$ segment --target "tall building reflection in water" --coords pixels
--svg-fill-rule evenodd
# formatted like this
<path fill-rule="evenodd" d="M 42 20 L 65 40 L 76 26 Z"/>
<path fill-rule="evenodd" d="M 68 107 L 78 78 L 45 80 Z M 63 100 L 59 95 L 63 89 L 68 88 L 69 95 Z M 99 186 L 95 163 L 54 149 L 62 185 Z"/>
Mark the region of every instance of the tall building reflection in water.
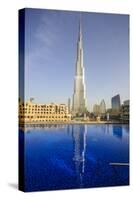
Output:
<path fill-rule="evenodd" d="M 73 147 L 74 152 L 73 155 L 73 159 L 75 167 L 76 177 L 77 175 L 77 181 L 79 185 L 79 187 L 83 187 L 83 178 L 85 170 L 85 161 L 86 145 L 86 140 L 87 130 L 87 126 L 85 125 L 74 125 L 76 126 L 72 126 L 72 131 Z"/>
<path fill-rule="evenodd" d="M 115 126 L 117 125 L 113 125 L 113 136 L 118 137 L 116 138 L 122 139 L 123 134 L 122 125 L 118 126 L 119 125 Z"/>

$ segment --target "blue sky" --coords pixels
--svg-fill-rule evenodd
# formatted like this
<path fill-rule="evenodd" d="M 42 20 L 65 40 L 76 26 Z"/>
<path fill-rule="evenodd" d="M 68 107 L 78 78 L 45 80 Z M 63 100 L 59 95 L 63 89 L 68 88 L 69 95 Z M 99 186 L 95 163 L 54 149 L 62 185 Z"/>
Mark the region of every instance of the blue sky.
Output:
<path fill-rule="evenodd" d="M 25 84 L 26 100 L 33 96 L 36 102 L 41 103 L 48 103 L 52 102 L 61 103 L 67 103 L 68 98 L 72 97 L 74 85 L 74 79 L 76 59 L 79 18 L 80 14 L 79 12 L 65 11 L 57 11 L 37 9 L 26 9 L 25 40 Z M 121 97 L 121 101 L 129 99 L 129 23 L 129 15 L 111 14 L 90 13 L 84 12 L 82 16 L 83 43 L 86 90 L 88 110 L 91 110 L 93 105 L 100 102 L 103 98 L 105 100 L 107 107 L 111 107 L 111 97 L 119 93 Z"/>

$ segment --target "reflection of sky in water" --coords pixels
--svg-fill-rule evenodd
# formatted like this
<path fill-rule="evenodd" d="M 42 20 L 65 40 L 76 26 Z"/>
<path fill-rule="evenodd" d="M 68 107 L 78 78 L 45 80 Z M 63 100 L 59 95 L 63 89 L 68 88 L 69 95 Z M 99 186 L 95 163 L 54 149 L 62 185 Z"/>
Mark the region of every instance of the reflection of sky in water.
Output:
<path fill-rule="evenodd" d="M 25 161 L 25 175 L 26 173 L 25 182 L 27 191 L 44 190 L 58 189 L 77 188 L 97 187 L 104 186 L 124 185 L 128 185 L 128 167 L 124 166 L 110 166 L 109 163 L 114 162 L 129 162 L 129 151 L 128 147 L 129 141 L 129 129 L 128 125 L 55 125 L 57 126 L 51 125 L 47 126 L 45 125 L 42 127 L 25 127 Z M 23 132 L 21 129 L 21 135 Z"/>

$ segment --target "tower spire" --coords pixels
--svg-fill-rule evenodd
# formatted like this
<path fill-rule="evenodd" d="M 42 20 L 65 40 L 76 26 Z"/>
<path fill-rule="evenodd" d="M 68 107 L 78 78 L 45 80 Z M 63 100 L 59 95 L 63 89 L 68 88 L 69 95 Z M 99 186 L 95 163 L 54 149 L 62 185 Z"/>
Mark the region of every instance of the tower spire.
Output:
<path fill-rule="evenodd" d="M 79 23 L 79 31 L 81 37 L 82 35 L 82 25 L 81 18 L 81 14 L 80 12 Z"/>
<path fill-rule="evenodd" d="M 81 18 L 81 14 L 80 12 L 79 21 L 79 41 L 82 41 L 82 23 Z"/>

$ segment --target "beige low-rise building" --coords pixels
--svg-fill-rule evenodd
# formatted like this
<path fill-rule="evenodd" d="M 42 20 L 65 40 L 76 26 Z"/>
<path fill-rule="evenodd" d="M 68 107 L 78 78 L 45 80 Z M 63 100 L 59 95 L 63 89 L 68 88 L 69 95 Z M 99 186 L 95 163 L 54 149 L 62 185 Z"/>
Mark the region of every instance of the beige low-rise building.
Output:
<path fill-rule="evenodd" d="M 68 111 L 68 106 L 64 104 L 57 104 L 53 103 L 47 104 L 37 104 L 31 101 L 24 103 L 21 101 L 19 101 L 19 121 L 22 122 L 28 123 L 37 122 L 55 122 L 59 121 L 63 122 L 70 121 L 71 119 L 71 115 Z"/>

